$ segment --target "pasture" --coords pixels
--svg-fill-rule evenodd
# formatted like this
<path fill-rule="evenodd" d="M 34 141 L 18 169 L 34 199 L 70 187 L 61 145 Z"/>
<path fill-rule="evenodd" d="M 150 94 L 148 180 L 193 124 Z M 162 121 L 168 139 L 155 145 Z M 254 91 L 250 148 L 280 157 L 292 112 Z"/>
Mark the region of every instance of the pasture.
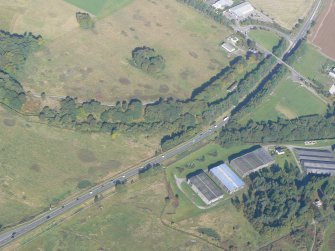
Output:
<path fill-rule="evenodd" d="M 295 83 L 287 76 L 281 80 L 275 88 L 273 92 L 265 98 L 263 102 L 254 108 L 253 112 L 244 116 L 241 120 L 242 123 L 244 123 L 251 119 L 255 121 L 270 120 L 277 120 L 278 117 L 290 119 L 305 115 L 316 114 L 323 114 L 326 112 L 327 106 L 326 104 L 299 84 L 300 83 Z"/>
<path fill-rule="evenodd" d="M 293 1 L 289 0 L 278 1 L 258 0 L 250 0 L 250 3 L 256 7 L 257 9 L 262 11 L 276 22 L 285 28 L 292 29 L 299 19 L 305 17 L 312 6 L 314 0 L 297 0 Z"/>
<path fill-rule="evenodd" d="M 64 0 L 67 2 L 84 10 L 89 12 L 89 13 L 93 14 L 99 18 L 105 17 L 105 16 L 109 15 L 125 6 L 127 4 L 133 1 L 134 0 L 93 0 L 95 1 L 89 0 Z"/>
<path fill-rule="evenodd" d="M 334 80 L 330 77 L 329 78 L 328 72 L 322 72 L 322 66 L 326 64 L 335 65 L 335 62 L 329 59 L 320 53 L 320 51 L 316 47 L 309 43 L 305 43 L 301 45 L 303 52 L 301 56 L 296 59 L 292 65 L 297 71 L 309 79 L 318 81 L 322 86 L 323 84 L 327 92 L 330 87 L 330 83 Z"/>
<path fill-rule="evenodd" d="M 94 30 L 81 30 L 75 20 L 76 7 L 64 2 L 54 10 L 55 16 L 52 22 L 42 13 L 42 18 L 35 15 L 24 16 L 16 21 L 16 31 L 29 30 L 46 38 L 45 48 L 28 58 L 25 70 L 19 77 L 26 89 L 36 93 L 45 91 L 47 95 L 63 96 L 67 95 L 76 96 L 81 100 L 94 99 L 109 103 L 113 103 L 117 100 L 127 99 L 136 97 L 146 101 L 151 101 L 161 97 L 188 98 L 192 90 L 202 84 L 228 64 L 229 59 L 219 45 L 231 33 L 223 26 L 218 24 L 190 8 L 176 1 L 163 0 L 158 2 L 135 0 L 128 3 L 107 17 L 97 20 Z M 161 73 L 150 75 L 132 66 L 129 62 L 133 48 L 145 45 L 153 48 L 166 59 L 166 67 Z M 60 29 L 55 24 L 64 19 L 68 20 L 67 30 Z M 39 29 L 37 25 L 31 25 L 44 18 L 46 18 Z M 54 29 L 58 36 L 51 35 L 47 28 Z M 59 5 L 59 1 L 52 0 L 50 4 Z M 41 8 L 46 8 L 47 3 L 40 3 Z M 56 14 L 63 9 L 65 13 Z"/>
<path fill-rule="evenodd" d="M 142 137 L 134 138 L 121 135 L 89 134 L 54 128 L 44 125 L 28 122 L 1 109 L 0 118 L 0 137 L 2 142 L 0 164 L 0 178 L 1 182 L 0 205 L 1 210 L 0 223 L 5 226 L 19 221 L 40 211 L 48 208 L 50 204 L 56 205 L 58 201 L 74 195 L 79 189 L 81 181 L 91 185 L 106 179 L 127 168 L 153 155 L 160 141 Z"/>
<path fill-rule="evenodd" d="M 99 202 L 48 231 L 38 230 L 34 232 L 42 232 L 42 234 L 34 239 L 31 234 L 12 246 L 20 247 L 25 250 L 97 250 L 101 249 L 106 250 L 175 250 L 218 250 L 204 242 L 193 237 L 179 232 L 166 227 L 161 224 L 159 217 L 164 204 L 164 198 L 166 195 L 166 188 L 164 182 L 163 171 L 153 176 L 147 177 L 127 186 L 126 188 Z M 27 244 L 22 244 L 27 240 Z"/>
<path fill-rule="evenodd" d="M 280 39 L 280 38 L 278 35 L 271 31 L 270 31 L 258 29 L 254 30 L 251 30 L 248 34 L 255 42 L 261 45 L 269 51 L 272 51 L 272 48 L 276 45 L 277 45 Z"/>

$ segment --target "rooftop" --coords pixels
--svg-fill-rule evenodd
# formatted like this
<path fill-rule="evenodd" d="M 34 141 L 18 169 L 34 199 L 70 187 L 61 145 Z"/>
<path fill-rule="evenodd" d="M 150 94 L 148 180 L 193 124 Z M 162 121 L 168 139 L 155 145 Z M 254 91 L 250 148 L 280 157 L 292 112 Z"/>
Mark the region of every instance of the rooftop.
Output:
<path fill-rule="evenodd" d="M 220 165 L 210 169 L 210 173 L 215 176 L 218 180 L 223 185 L 231 192 L 236 190 L 244 186 L 244 183 L 242 179 L 238 176 L 224 163 Z"/>

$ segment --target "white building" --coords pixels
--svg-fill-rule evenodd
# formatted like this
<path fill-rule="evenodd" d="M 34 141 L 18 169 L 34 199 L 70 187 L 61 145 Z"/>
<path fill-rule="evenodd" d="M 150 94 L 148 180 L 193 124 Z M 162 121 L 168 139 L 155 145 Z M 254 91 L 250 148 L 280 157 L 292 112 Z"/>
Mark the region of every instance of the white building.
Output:
<path fill-rule="evenodd" d="M 236 49 L 234 46 L 229 43 L 224 43 L 220 46 L 223 48 L 227 51 L 231 53 L 235 51 Z"/>
<path fill-rule="evenodd" d="M 334 70 L 329 72 L 329 76 L 332 76 L 330 77 L 335 78 L 335 74 Z"/>
<path fill-rule="evenodd" d="M 228 11 L 231 13 L 237 18 L 245 18 L 249 16 L 254 10 L 253 6 L 248 2 L 245 2 L 232 8 Z"/>
<path fill-rule="evenodd" d="M 335 84 L 333 84 L 329 90 L 329 92 L 331 95 L 335 95 Z"/>
<path fill-rule="evenodd" d="M 232 0 L 220 0 L 216 2 L 212 5 L 215 9 L 217 9 L 221 10 L 226 9 L 224 8 L 230 6 L 234 3 L 233 2 Z"/>

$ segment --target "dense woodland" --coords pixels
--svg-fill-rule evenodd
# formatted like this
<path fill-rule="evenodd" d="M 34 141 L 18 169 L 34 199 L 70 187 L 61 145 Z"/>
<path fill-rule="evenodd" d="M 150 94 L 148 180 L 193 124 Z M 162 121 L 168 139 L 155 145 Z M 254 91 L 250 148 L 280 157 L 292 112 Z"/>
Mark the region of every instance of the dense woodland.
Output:
<path fill-rule="evenodd" d="M 23 67 L 27 58 L 31 53 L 39 48 L 43 41 L 40 36 L 34 36 L 30 33 L 26 33 L 22 35 L 17 34 L 13 34 L 0 30 L 0 70 L 14 77 L 18 71 L 22 70 Z"/>
<path fill-rule="evenodd" d="M 236 208 L 243 211 L 244 214 L 256 230 L 263 234 L 274 234 L 284 228 L 291 228 L 298 225 L 302 225 L 304 221 L 308 221 L 313 218 L 312 203 L 317 196 L 318 191 L 329 197 L 327 205 L 333 210 L 335 205 L 334 200 L 334 193 L 335 189 L 333 177 L 318 175 L 309 175 L 305 176 L 300 173 L 298 167 L 285 162 L 285 166 L 281 167 L 274 165 L 269 168 L 265 168 L 257 172 L 250 174 L 249 179 L 250 185 L 247 191 L 240 197 L 233 198 L 232 201 Z"/>

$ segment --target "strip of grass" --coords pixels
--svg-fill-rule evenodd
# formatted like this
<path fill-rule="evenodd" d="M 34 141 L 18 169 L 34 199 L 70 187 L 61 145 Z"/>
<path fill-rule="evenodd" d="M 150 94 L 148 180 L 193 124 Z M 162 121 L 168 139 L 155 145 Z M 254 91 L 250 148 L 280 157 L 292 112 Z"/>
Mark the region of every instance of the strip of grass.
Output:
<path fill-rule="evenodd" d="M 134 0 L 64 0 L 67 2 L 78 7 L 87 11 L 99 17 L 103 17 L 108 15 L 120 9 L 124 6 Z"/>
<path fill-rule="evenodd" d="M 325 64 L 330 64 L 335 65 L 335 62 L 332 61 L 321 54 L 316 47 L 308 43 L 304 43 L 300 46 L 304 47 L 302 49 L 304 52 L 302 56 L 296 59 L 294 63 L 292 65 L 297 71 L 306 77 L 313 80 L 315 79 L 316 80 L 322 84 L 325 84 L 331 82 L 331 80 L 329 76 L 328 77 L 328 72 L 324 73 L 322 71 L 322 66 Z M 324 88 L 328 91 L 329 88 L 327 84 Z"/>
<path fill-rule="evenodd" d="M 324 114 L 327 108 L 326 104 L 303 87 L 298 84 L 293 82 L 288 77 L 284 77 L 279 83 L 273 92 L 260 104 L 254 109 L 252 113 L 247 114 L 243 117 L 240 122 L 244 123 L 251 119 L 255 121 L 268 120 L 277 120 L 278 117 L 291 119 L 300 116 L 314 114 Z"/>
<path fill-rule="evenodd" d="M 259 44 L 265 47 L 267 50 L 272 51 L 272 48 L 276 45 L 277 45 L 280 39 L 280 38 L 278 35 L 271 31 L 256 29 L 258 30 L 251 30 L 248 34 L 249 36 Z"/>

